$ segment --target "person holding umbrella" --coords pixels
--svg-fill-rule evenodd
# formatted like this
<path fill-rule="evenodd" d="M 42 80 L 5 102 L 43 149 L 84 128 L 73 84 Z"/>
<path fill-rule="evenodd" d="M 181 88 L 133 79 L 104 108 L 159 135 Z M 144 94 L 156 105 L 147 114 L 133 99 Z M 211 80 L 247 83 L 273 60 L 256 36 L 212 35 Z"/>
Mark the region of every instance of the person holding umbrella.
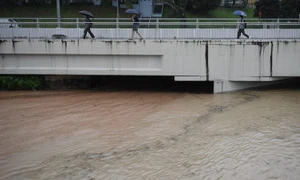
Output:
<path fill-rule="evenodd" d="M 140 38 L 141 41 L 143 38 L 139 32 L 138 31 L 139 24 L 139 20 L 137 16 L 138 13 L 139 15 L 139 12 L 137 10 L 133 9 L 129 9 L 124 12 L 132 14 L 131 21 L 132 19 L 133 24 L 132 35 L 130 39 L 131 40 L 133 39 L 134 33 L 135 32 L 137 33 Z"/>
<path fill-rule="evenodd" d="M 93 24 L 90 19 L 90 17 L 93 18 L 95 17 L 89 12 L 87 11 L 82 10 L 84 11 L 81 11 L 78 13 L 84 15 L 84 17 L 83 21 L 85 22 L 85 27 L 83 37 L 84 40 L 86 38 L 87 32 L 89 33 L 92 38 L 95 38 L 94 34 L 92 33 L 90 29 L 93 25 Z"/>
<path fill-rule="evenodd" d="M 239 15 L 240 17 L 238 21 L 239 23 L 238 28 L 237 39 L 239 39 L 241 34 L 242 34 L 248 38 L 250 38 L 248 37 L 250 36 L 245 33 L 245 29 L 247 26 L 246 22 L 244 18 L 245 15 L 246 17 L 246 13 L 242 11 L 236 11 L 232 14 Z"/>

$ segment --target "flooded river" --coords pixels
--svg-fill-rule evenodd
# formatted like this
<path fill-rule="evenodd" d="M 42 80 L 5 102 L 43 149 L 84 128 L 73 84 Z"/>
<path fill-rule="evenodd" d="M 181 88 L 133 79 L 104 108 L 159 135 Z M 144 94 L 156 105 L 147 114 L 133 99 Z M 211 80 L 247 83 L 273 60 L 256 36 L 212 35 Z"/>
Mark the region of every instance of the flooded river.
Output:
<path fill-rule="evenodd" d="M 106 91 L 102 90 L 76 91 L 40 91 L 34 92 L 6 91 L 0 92 L 0 179 L 42 179 L 76 179 L 80 180 L 103 179 L 221 179 L 229 180 L 266 179 L 300 180 L 300 88 L 283 88 L 249 90 L 220 94 L 201 94 L 197 93 L 121 90 Z"/>

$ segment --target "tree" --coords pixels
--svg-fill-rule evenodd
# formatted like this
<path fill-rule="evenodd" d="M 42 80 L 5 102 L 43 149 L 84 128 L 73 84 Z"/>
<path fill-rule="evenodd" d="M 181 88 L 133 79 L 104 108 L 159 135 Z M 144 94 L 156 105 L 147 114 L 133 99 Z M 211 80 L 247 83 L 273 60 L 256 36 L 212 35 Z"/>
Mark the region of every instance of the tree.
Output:
<path fill-rule="evenodd" d="M 174 17 L 178 17 L 183 18 L 185 17 L 184 14 L 187 4 L 188 0 L 166 0 L 163 2 L 167 5 L 168 5 L 172 8 L 174 13 L 173 14 Z"/>
<path fill-rule="evenodd" d="M 10 5 L 15 4 L 17 0 L 0 0 L 0 5 Z"/>
<path fill-rule="evenodd" d="M 262 14 L 262 18 L 278 18 L 280 14 L 280 5 L 279 0 L 260 0 L 254 3 L 256 7 L 254 11 L 254 16 L 258 17 L 261 10 Z"/>
<path fill-rule="evenodd" d="M 300 0 L 283 0 L 281 4 L 281 14 L 280 16 L 284 18 L 298 18 L 300 13 Z"/>
<path fill-rule="evenodd" d="M 190 0 L 187 5 L 187 9 L 195 13 L 206 14 L 211 11 L 218 8 L 220 4 L 221 0 Z"/>

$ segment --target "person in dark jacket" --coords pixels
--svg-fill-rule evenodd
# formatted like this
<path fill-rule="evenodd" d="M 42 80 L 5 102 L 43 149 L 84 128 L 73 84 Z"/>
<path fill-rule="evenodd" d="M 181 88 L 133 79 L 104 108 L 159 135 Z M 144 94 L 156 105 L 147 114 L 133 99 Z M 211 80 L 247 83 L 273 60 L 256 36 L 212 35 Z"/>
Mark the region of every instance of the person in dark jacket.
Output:
<path fill-rule="evenodd" d="M 139 24 L 139 20 L 136 14 L 132 14 L 131 21 L 132 19 L 133 24 L 132 35 L 130 39 L 132 40 L 134 35 L 134 31 L 135 32 L 139 35 L 141 41 L 143 38 L 139 32 L 138 31 Z"/>
<path fill-rule="evenodd" d="M 91 21 L 88 16 L 85 16 L 84 21 L 85 23 L 85 27 L 83 37 L 85 39 L 88 31 L 88 33 L 89 33 L 92 38 L 95 38 L 94 34 L 92 33 L 90 29 L 93 25 Z"/>
<path fill-rule="evenodd" d="M 243 16 L 241 15 L 239 19 L 239 26 L 238 24 L 239 27 L 237 37 L 237 39 L 239 39 L 241 34 L 242 34 L 248 38 L 250 37 L 245 33 L 246 23 L 246 21 L 245 21 Z"/>

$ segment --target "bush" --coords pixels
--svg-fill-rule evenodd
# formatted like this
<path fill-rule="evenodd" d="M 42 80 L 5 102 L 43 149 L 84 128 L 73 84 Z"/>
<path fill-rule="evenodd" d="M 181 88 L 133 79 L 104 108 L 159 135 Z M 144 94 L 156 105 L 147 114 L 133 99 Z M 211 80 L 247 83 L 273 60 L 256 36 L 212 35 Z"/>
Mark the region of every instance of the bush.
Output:
<path fill-rule="evenodd" d="M 254 3 L 256 7 L 254 11 L 254 16 L 257 17 L 258 17 L 260 11 L 262 11 L 262 18 L 278 18 L 280 14 L 280 5 L 279 0 L 260 0 Z"/>
<path fill-rule="evenodd" d="M 192 12 L 202 14 L 206 14 L 211 11 L 218 8 L 220 4 L 221 0 L 189 0 L 187 6 L 187 10 L 191 11 Z"/>
<path fill-rule="evenodd" d="M 283 0 L 281 4 L 281 17 L 284 18 L 299 18 L 300 10 L 300 0 Z"/>
<path fill-rule="evenodd" d="M 0 76 L 0 89 L 3 90 L 36 90 L 45 89 L 46 87 L 46 83 L 44 77 L 45 76 Z"/>

